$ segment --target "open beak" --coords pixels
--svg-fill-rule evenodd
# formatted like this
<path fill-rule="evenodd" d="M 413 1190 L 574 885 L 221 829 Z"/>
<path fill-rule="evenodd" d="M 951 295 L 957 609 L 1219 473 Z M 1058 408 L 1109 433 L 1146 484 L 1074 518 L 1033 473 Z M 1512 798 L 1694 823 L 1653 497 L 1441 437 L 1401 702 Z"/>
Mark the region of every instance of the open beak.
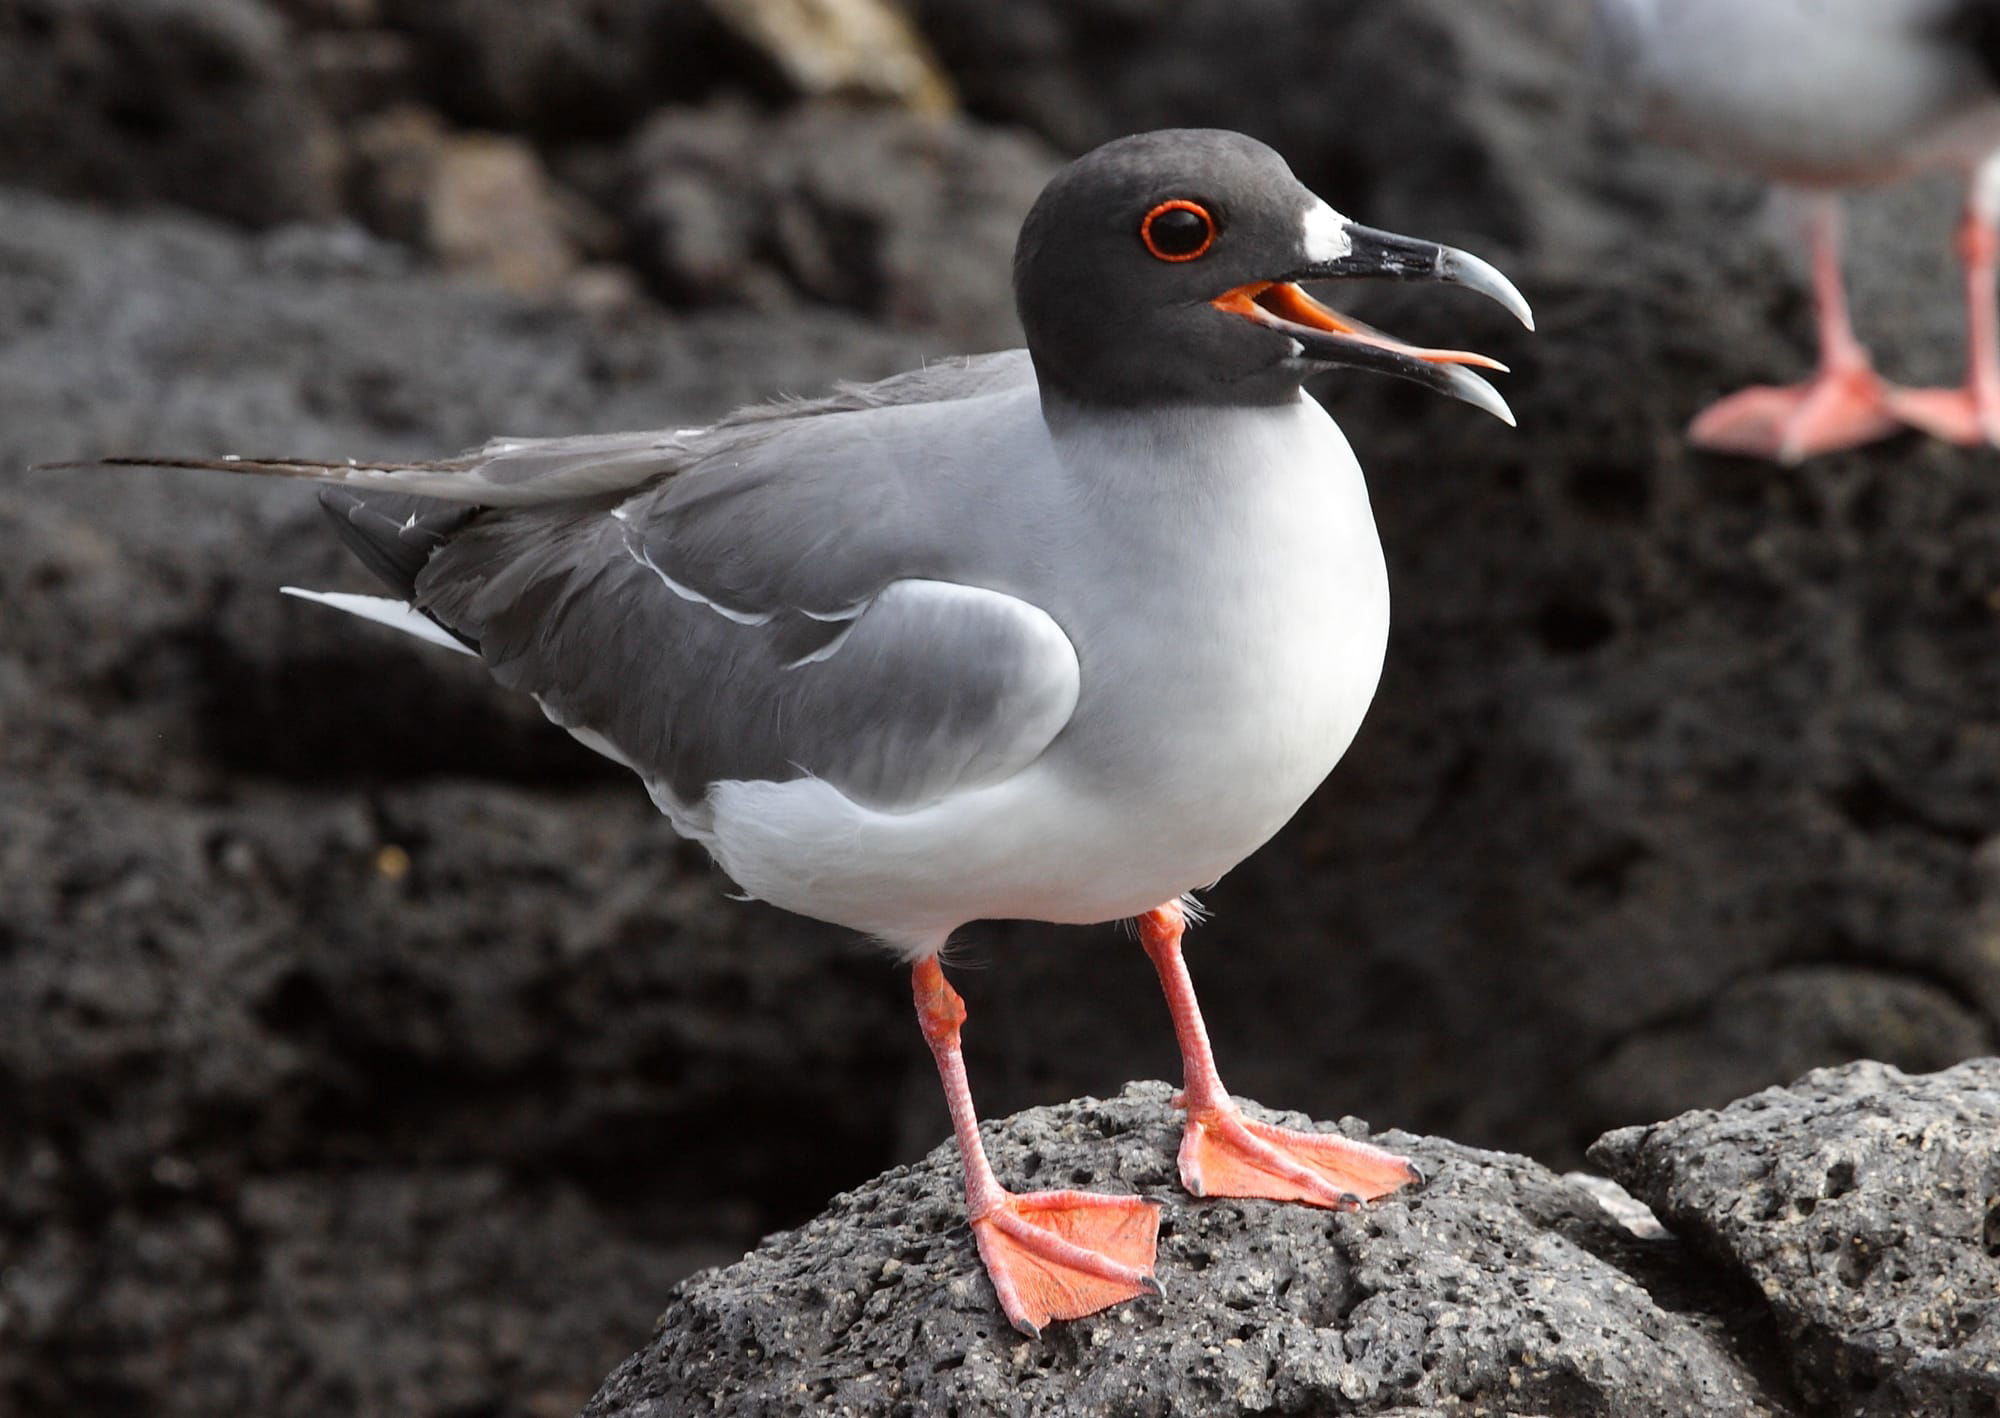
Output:
<path fill-rule="evenodd" d="M 1473 369 L 1506 372 L 1506 366 L 1485 356 L 1465 351 L 1430 349 L 1407 344 L 1327 307 L 1307 294 L 1296 282 L 1364 277 L 1429 281 L 1466 286 L 1504 306 L 1531 331 L 1534 327 L 1532 311 L 1517 289 L 1496 269 L 1479 258 L 1459 250 L 1349 223 L 1342 228 L 1349 250 L 1340 257 L 1306 266 L 1283 278 L 1237 286 L 1212 300 L 1214 307 L 1285 334 L 1300 346 L 1299 360 L 1365 369 L 1408 379 L 1482 409 L 1513 427 L 1515 419 L 1499 392 Z"/>

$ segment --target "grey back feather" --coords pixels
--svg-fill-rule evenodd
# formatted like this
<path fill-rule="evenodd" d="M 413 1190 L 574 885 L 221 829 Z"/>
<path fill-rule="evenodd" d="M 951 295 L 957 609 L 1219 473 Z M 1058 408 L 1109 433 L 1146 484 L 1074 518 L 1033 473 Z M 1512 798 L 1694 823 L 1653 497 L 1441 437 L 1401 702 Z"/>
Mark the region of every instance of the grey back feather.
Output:
<path fill-rule="evenodd" d="M 903 811 L 1019 771 L 1061 730 L 1075 705 L 1080 678 L 1074 649 L 1050 617 L 993 582 L 942 584 L 980 570 L 982 526 L 951 513 L 952 468 L 982 456 L 980 428 L 999 420 L 1011 431 L 1033 398 L 1026 357 L 997 357 L 942 366 L 814 401 L 748 411 L 688 439 L 688 465 L 627 497 L 480 511 L 429 555 L 414 584 L 416 607 L 475 644 L 502 683 L 536 695 L 557 722 L 596 733 L 691 813 L 718 780 L 822 778 L 868 807 Z M 967 406 L 1000 395 L 984 418 Z M 910 453 L 935 447 L 934 463 Z"/>
<path fill-rule="evenodd" d="M 708 427 L 527 438 L 498 437 L 456 456 L 435 460 L 324 460 L 288 457 L 129 455 L 41 466 L 50 470 L 85 467 L 189 468 L 249 475 L 291 477 L 367 490 L 490 507 L 544 505 L 631 491 L 757 440 L 769 430 L 822 414 L 968 398 L 1018 382 L 1031 374 L 1025 350 L 947 360 L 871 384 L 842 384 L 828 397 L 808 400 L 784 398 L 742 409 Z"/>

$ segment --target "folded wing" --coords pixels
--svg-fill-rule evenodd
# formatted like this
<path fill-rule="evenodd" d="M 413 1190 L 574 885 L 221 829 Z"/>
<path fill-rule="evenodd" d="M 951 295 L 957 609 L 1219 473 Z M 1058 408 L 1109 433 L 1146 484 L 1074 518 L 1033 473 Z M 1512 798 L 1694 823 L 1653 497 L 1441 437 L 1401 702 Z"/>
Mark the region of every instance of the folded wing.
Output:
<path fill-rule="evenodd" d="M 720 781 L 821 778 L 866 807 L 908 812 L 1013 775 L 1040 755 L 1071 717 L 1081 682 L 1075 649 L 1053 618 L 1023 600 L 992 589 L 923 577 L 896 576 L 860 597 L 773 603 L 718 601 L 697 588 L 708 578 L 649 549 L 646 529 L 600 511 L 487 516 L 455 536 L 431 558 L 416 582 L 417 607 L 477 646 L 500 682 L 535 695 L 554 721 L 605 743 L 645 778 L 657 796 L 697 822 L 709 787 Z"/>

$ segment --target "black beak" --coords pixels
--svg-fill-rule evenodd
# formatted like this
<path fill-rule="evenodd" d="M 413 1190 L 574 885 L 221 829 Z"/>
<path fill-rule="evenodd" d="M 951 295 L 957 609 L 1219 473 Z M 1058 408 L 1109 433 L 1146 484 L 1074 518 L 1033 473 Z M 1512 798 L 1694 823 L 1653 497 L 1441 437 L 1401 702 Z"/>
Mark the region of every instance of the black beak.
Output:
<path fill-rule="evenodd" d="M 1484 260 L 1457 249 L 1348 223 L 1341 230 L 1348 249 L 1343 255 L 1303 266 L 1277 280 L 1233 288 L 1212 302 L 1216 307 L 1286 334 L 1299 347 L 1295 359 L 1315 364 L 1359 368 L 1407 379 L 1485 410 L 1511 426 L 1516 422 L 1498 391 L 1472 368 L 1506 371 L 1500 362 L 1466 351 L 1427 349 L 1407 344 L 1324 306 L 1300 289 L 1296 282 L 1362 278 L 1425 281 L 1466 286 L 1505 307 L 1531 331 L 1534 327 L 1530 306 L 1508 279 Z"/>
<path fill-rule="evenodd" d="M 1367 278 L 1431 282 L 1464 286 L 1502 305 L 1529 331 L 1536 329 L 1531 307 L 1519 291 L 1497 268 L 1480 258 L 1459 249 L 1350 223 L 1342 232 L 1351 246 L 1346 256 L 1305 267 L 1285 278 L 1292 281 L 1307 281 Z"/>

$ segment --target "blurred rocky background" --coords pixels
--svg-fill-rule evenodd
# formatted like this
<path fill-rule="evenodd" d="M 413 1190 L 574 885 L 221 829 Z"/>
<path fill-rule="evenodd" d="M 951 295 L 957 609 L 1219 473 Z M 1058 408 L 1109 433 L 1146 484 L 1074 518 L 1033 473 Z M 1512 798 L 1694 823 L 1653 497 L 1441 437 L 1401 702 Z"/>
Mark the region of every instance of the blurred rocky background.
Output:
<path fill-rule="evenodd" d="M 1019 217 L 1065 154 L 1160 124 L 1226 124 L 1271 141 L 1335 205 L 1373 223 L 1470 246 L 1510 270 L 1539 309 L 1538 339 L 1472 299 L 1388 289 L 1355 297 L 1363 317 L 1507 358 L 1519 433 L 1409 388 L 1349 377 L 1321 390 L 1364 458 L 1390 558 L 1397 616 L 1382 693 L 1350 758 L 1280 840 L 1219 886 L 1190 952 L 1229 1083 L 1274 1105 L 1426 1131 L 1571 1167 L 1595 1137 L 1864 1054 L 1919 1071 L 1994 1049 L 2000 1007 L 2000 457 L 1903 442 L 1789 471 L 1687 454 L 1678 430 L 1717 391 L 1805 367 L 1809 318 L 1751 188 L 1630 140 L 1583 78 L 1584 6 L 1564 0 L 904 0 L 0 0 L 0 1413 L 561 1416 L 642 1340 L 672 1285 L 946 1135 L 902 972 L 837 931 L 737 903 L 624 776 L 488 685 L 478 667 L 275 595 L 286 582 L 369 590 L 301 488 L 194 475 L 25 474 L 27 462 L 123 451 L 435 455 L 494 435 L 660 426 L 1016 338 L 1006 267 Z M 1144 957 L 1116 932 L 988 925 L 969 934 L 967 1048 L 989 1115 L 1171 1073 L 1173 1041 Z M 1860 321 L 1886 367 L 1907 378 L 1947 378 L 1959 362 L 1950 191 L 1923 187 L 1863 203 L 1852 247 Z"/>

